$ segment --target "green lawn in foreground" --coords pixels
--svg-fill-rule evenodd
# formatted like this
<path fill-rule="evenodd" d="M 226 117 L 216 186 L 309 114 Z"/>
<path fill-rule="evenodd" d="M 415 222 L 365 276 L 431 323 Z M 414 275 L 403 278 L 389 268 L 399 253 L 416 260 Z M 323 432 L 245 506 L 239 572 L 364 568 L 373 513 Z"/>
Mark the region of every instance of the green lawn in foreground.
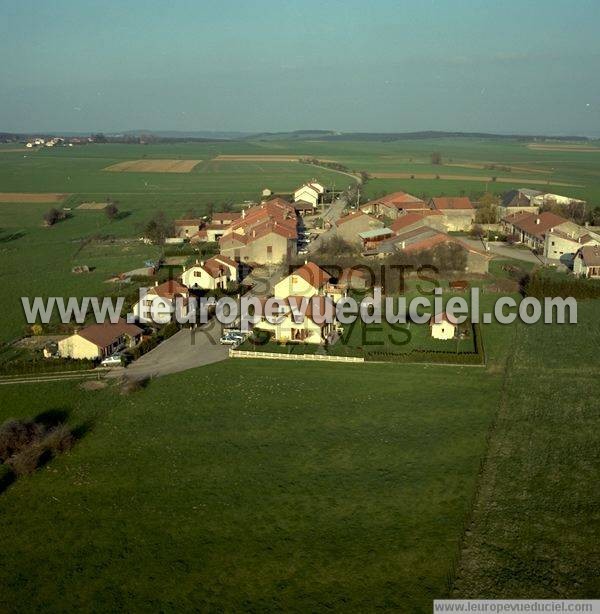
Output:
<path fill-rule="evenodd" d="M 497 402 L 498 378 L 474 369 L 441 370 L 387 365 L 314 365 L 234 360 L 155 381 L 145 390 L 123 398 L 111 390 L 83 392 L 70 383 L 0 388 L 1 418 L 33 415 L 50 408 L 66 408 L 74 426 L 93 420 L 92 429 L 69 455 L 59 458 L 30 478 L 22 478 L 0 496 L 0 579 L 4 608 L 13 611 L 91 609 L 241 611 L 319 611 L 325 609 L 360 611 L 383 607 L 429 612 L 431 599 L 446 592 L 446 575 L 456 550 L 485 442 L 485 433 Z M 487 386 L 489 391 L 482 402 L 480 391 Z"/>

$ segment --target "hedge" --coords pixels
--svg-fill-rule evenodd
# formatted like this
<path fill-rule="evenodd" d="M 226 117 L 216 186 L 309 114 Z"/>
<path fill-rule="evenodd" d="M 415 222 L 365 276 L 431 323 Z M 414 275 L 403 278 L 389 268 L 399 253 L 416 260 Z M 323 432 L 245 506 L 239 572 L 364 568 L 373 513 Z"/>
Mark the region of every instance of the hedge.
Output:
<path fill-rule="evenodd" d="M 435 363 L 477 365 L 483 365 L 486 363 L 484 347 L 480 329 L 478 324 L 472 324 L 472 328 L 475 350 L 474 352 L 462 352 L 460 353 L 437 350 L 422 350 L 416 349 L 406 353 L 380 352 L 371 352 L 365 353 L 365 361 L 382 361 L 412 363 Z"/>
<path fill-rule="evenodd" d="M 563 298 L 572 297 L 576 299 L 587 299 L 600 298 L 600 281 L 591 279 L 583 279 L 575 277 L 559 277 L 551 276 L 542 272 L 536 272 L 527 281 L 525 285 L 525 291 L 528 296 L 534 297 L 540 299 L 546 297 L 561 297 Z"/>
<path fill-rule="evenodd" d="M 84 359 L 79 360 L 69 359 L 53 359 L 35 360 L 21 360 L 11 361 L 4 364 L 0 365 L 0 375 L 13 375 L 37 373 L 51 373 L 65 371 L 76 371 L 93 369 L 96 365 L 95 361 Z"/>

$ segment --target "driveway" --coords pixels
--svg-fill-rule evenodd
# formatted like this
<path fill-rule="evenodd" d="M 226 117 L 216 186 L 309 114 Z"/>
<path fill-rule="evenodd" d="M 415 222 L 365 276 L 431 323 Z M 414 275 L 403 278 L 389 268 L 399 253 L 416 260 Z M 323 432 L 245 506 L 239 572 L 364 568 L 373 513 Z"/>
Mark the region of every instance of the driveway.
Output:
<path fill-rule="evenodd" d="M 178 372 L 224 360 L 228 357 L 228 346 L 224 346 L 219 343 L 222 327 L 220 323 L 213 319 L 209 323 L 194 330 L 185 328 L 180 331 L 134 362 L 126 368 L 121 367 L 113 369 L 107 374 L 108 379 L 125 376 L 136 380 L 164 375 Z"/>
<path fill-rule="evenodd" d="M 531 251 L 522 247 L 512 246 L 499 242 L 488 242 L 488 253 L 505 258 L 510 258 L 538 264 L 544 264 L 542 257 L 537 256 Z M 460 237 L 461 241 L 470 246 L 481 251 L 485 251 L 484 243 L 478 239 L 473 239 L 465 237 Z"/>

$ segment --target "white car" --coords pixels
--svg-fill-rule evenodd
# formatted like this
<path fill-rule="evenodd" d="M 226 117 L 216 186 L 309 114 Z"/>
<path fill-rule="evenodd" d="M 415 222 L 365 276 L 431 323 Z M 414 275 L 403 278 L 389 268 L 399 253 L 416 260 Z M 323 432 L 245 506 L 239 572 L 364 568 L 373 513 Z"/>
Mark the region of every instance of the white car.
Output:
<path fill-rule="evenodd" d="M 120 354 L 114 354 L 105 358 L 100 362 L 101 366 L 121 366 L 122 364 L 122 359 Z"/>

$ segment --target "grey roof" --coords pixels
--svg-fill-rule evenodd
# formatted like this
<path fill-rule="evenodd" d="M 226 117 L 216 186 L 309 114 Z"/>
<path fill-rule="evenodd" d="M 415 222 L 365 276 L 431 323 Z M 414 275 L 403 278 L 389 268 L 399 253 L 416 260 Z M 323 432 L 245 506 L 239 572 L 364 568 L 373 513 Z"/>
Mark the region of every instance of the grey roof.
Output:
<path fill-rule="evenodd" d="M 385 227 L 383 228 L 379 228 L 361 232 L 357 234 L 360 238 L 365 239 L 375 238 L 381 236 L 393 235 L 395 233 L 389 228 Z"/>

